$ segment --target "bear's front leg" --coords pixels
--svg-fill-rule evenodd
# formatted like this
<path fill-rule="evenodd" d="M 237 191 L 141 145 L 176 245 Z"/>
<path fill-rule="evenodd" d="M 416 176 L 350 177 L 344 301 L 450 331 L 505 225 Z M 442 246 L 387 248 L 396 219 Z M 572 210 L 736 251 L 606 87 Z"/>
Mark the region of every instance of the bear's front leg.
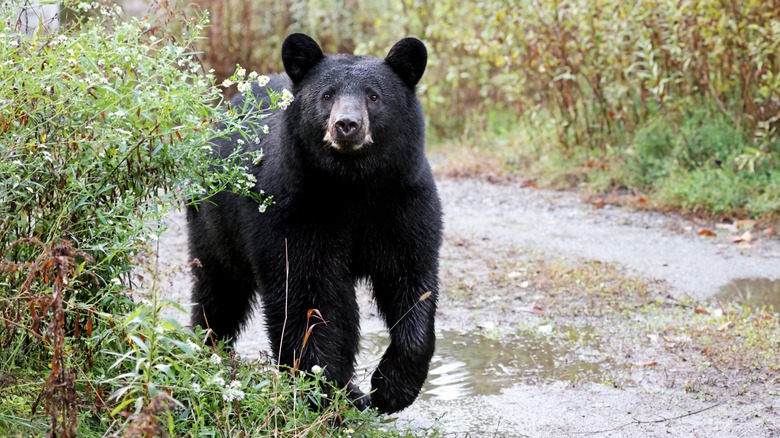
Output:
<path fill-rule="evenodd" d="M 437 289 L 436 268 L 424 273 L 407 272 L 401 275 L 388 278 L 374 279 L 374 291 L 378 307 L 384 317 L 389 329 L 391 342 L 372 377 L 371 405 L 383 413 L 391 413 L 399 411 L 411 405 L 417 397 L 427 377 L 430 361 L 434 352 L 435 344 L 434 318 L 436 310 Z"/>
<path fill-rule="evenodd" d="M 368 398 L 353 384 L 354 364 L 359 342 L 359 312 L 355 296 L 354 284 L 345 267 L 333 262 L 339 259 L 326 257 L 316 260 L 296 260 L 291 250 L 290 259 L 290 276 L 279 276 L 264 285 L 262 294 L 264 314 L 272 350 L 279 364 L 305 371 L 311 371 L 314 366 L 321 367 L 325 378 L 339 388 L 346 388 L 354 405 L 361 410 L 368 406 Z M 331 261 L 331 265 L 324 265 L 323 260 Z"/>

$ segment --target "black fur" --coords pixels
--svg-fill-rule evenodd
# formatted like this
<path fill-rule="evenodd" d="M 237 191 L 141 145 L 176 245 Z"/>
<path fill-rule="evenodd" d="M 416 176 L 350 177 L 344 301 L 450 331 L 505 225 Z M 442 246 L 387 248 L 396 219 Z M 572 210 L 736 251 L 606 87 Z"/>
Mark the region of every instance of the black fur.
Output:
<path fill-rule="evenodd" d="M 426 378 L 435 343 L 434 322 L 438 289 L 437 276 L 442 224 L 440 204 L 431 170 L 424 154 L 424 118 L 414 88 L 424 72 L 427 54 L 421 41 L 408 37 L 395 45 L 385 60 L 347 55 L 324 56 L 318 45 L 305 34 L 293 34 L 283 43 L 282 56 L 287 75 L 274 75 L 268 86 L 277 91 L 288 87 L 296 98 L 285 111 L 276 111 L 262 122 L 269 125 L 270 133 L 242 146 L 249 150 L 264 149 L 265 157 L 259 165 L 249 165 L 259 187 L 274 197 L 275 203 L 263 214 L 251 199 L 223 192 L 188 210 L 191 255 L 201 263 L 193 269 L 195 275 L 193 325 L 209 326 L 218 337 L 235 339 L 246 322 L 258 291 L 273 351 L 280 363 L 292 366 L 298 358 L 302 370 L 319 364 L 330 381 L 350 386 L 355 404 L 361 408 L 369 404 L 385 414 L 403 409 L 415 400 Z M 359 338 L 359 314 L 355 296 L 355 283 L 365 278 L 372 287 L 375 301 L 390 330 L 391 342 L 372 378 L 370 399 L 351 385 Z M 365 130 L 334 145 L 323 139 L 342 109 L 348 106 Z M 304 348 L 302 343 L 307 331 L 307 312 L 317 308 L 327 323 L 315 326 Z M 213 140 L 223 157 L 239 146 L 235 138 Z M 268 101 L 265 91 L 254 85 L 252 92 Z M 242 107 L 242 96 L 232 102 L 234 108 Z M 427 291 L 431 293 L 428 299 L 418 301 Z M 308 325 L 319 321 L 313 316 Z"/>

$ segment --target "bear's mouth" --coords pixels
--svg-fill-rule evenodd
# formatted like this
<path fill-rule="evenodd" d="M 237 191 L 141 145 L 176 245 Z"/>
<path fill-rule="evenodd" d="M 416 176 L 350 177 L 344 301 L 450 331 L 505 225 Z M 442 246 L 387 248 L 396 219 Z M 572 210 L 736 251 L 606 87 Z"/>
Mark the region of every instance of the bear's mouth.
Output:
<path fill-rule="evenodd" d="M 341 136 L 336 133 L 332 132 L 335 129 L 329 128 L 326 132 L 323 141 L 328 147 L 337 152 L 342 153 L 351 153 L 362 149 L 366 146 L 373 144 L 373 139 L 370 131 L 365 131 L 358 134 L 347 137 Z"/>

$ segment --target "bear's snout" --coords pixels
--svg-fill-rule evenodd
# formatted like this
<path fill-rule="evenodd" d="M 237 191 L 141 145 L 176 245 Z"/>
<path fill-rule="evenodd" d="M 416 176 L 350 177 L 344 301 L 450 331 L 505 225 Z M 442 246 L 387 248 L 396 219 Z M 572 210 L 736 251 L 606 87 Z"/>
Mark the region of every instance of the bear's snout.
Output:
<path fill-rule="evenodd" d="M 368 115 L 367 108 L 356 99 L 351 99 L 346 97 L 336 101 L 331 109 L 327 130 L 323 140 L 334 149 L 341 152 L 350 152 L 360 149 L 364 146 L 373 142 L 369 128 Z"/>
<path fill-rule="evenodd" d="M 336 133 L 336 139 L 339 141 L 353 141 L 362 126 L 362 118 L 357 114 L 351 113 L 349 114 L 344 114 L 340 115 L 335 123 Z"/>

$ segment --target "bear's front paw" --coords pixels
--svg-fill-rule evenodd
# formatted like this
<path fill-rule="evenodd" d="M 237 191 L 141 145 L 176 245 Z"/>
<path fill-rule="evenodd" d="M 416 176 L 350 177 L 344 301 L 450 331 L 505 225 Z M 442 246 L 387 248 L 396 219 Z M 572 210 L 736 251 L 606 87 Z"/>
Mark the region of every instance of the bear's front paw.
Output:
<path fill-rule="evenodd" d="M 379 412 L 387 414 L 397 412 L 411 405 L 417 397 L 422 386 L 422 382 L 417 382 L 421 379 L 413 379 L 405 378 L 399 373 L 393 373 L 380 367 L 372 376 L 372 383 L 371 406 L 377 409 Z"/>
<path fill-rule="evenodd" d="M 350 402 L 354 408 L 360 411 L 364 411 L 371 406 L 371 396 L 362 392 L 356 385 L 350 383 L 347 388 L 347 397 L 349 398 Z"/>

